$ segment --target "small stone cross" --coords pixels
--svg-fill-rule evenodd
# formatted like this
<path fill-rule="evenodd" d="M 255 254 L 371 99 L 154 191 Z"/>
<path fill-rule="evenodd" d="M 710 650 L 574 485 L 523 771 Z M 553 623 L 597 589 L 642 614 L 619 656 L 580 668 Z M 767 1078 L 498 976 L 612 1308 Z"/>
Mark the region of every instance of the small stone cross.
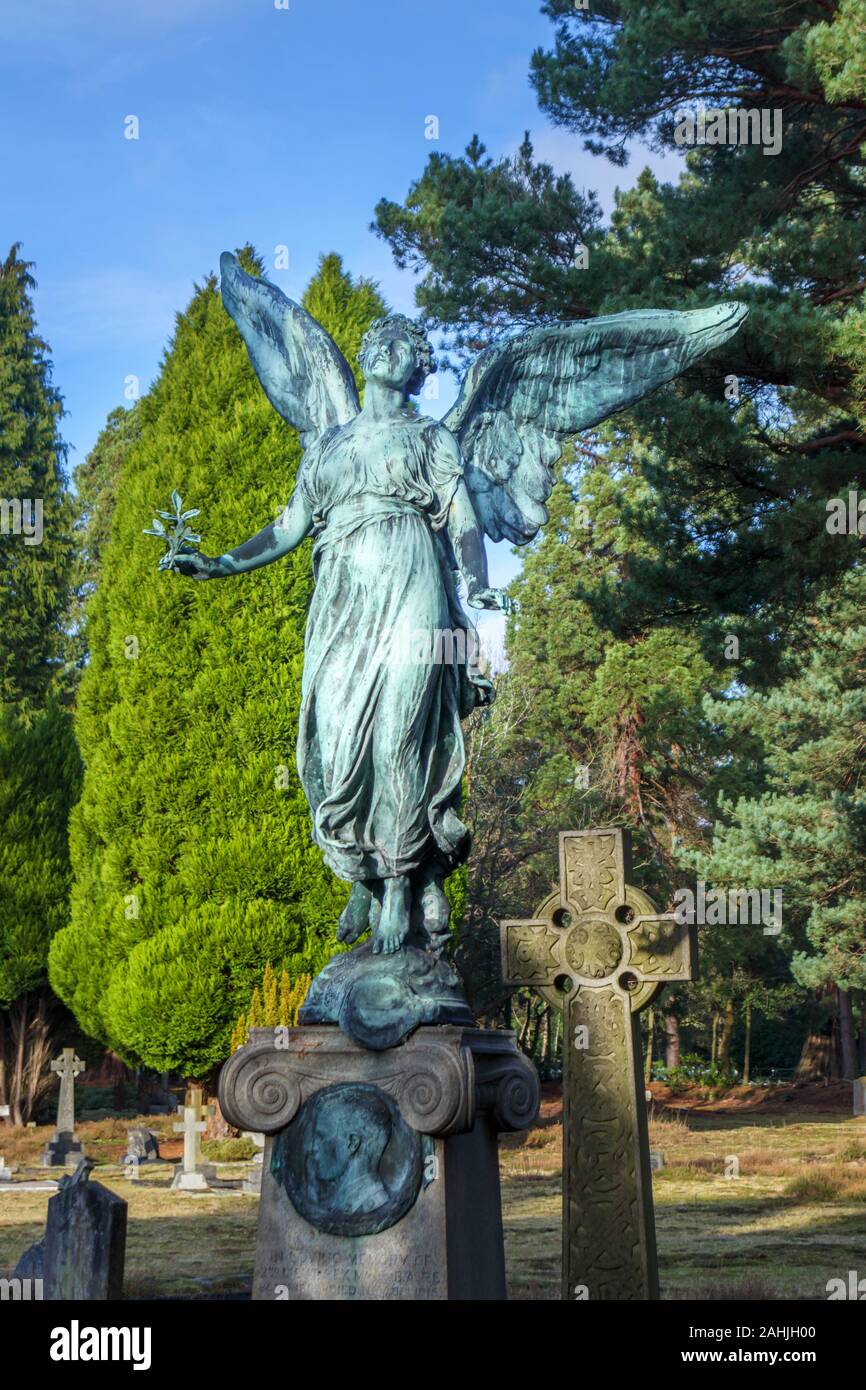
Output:
<path fill-rule="evenodd" d="M 507 984 L 531 988 L 563 1012 L 563 1299 L 644 1300 L 659 1297 L 645 1090 L 642 1072 L 639 1012 L 653 1000 L 667 982 L 694 979 L 698 970 L 695 928 L 677 923 L 674 913 L 659 915 L 648 896 L 630 885 L 631 863 L 629 831 L 614 827 L 560 833 L 560 888 L 528 919 L 501 922 L 503 976 Z"/>
<path fill-rule="evenodd" d="M 184 1147 L 182 1172 L 186 1174 L 198 1172 L 202 1164 L 201 1135 L 206 1131 L 206 1117 L 213 1111 L 213 1107 L 205 1107 L 202 1103 L 202 1090 L 198 1087 L 191 1087 L 186 1090 L 184 1106 L 178 1106 L 178 1114 L 183 1116 L 183 1122 L 173 1124 L 174 1132 L 182 1132 L 184 1136 Z"/>

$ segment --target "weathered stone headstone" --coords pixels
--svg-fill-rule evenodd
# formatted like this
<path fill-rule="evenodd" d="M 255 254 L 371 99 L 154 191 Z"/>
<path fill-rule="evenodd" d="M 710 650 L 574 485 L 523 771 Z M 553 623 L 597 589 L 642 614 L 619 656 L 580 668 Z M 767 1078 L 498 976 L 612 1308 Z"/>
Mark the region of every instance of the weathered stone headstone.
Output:
<path fill-rule="evenodd" d="M 695 929 L 677 923 L 674 914 L 658 914 L 648 896 L 628 884 L 631 869 L 629 833 L 617 827 L 560 834 L 560 889 L 540 906 L 534 918 L 501 923 L 503 974 L 506 983 L 531 988 L 564 1013 L 563 1149 L 563 1299 L 639 1300 L 659 1297 L 648 1134 L 638 1012 L 651 1003 L 666 982 L 696 978 Z"/>
<path fill-rule="evenodd" d="M 3 1105 L 0 1105 L 0 1119 L 8 1119 L 10 1116 L 10 1107 L 7 1103 Z"/>
<path fill-rule="evenodd" d="M 16 1267 L 14 1278 L 43 1280 L 43 1297 L 48 1300 L 61 1301 L 75 1300 L 104 1301 L 122 1299 L 127 1222 L 127 1203 L 100 1184 L 88 1181 L 94 1164 L 83 1159 L 73 1174 L 61 1178 L 55 1194 L 49 1201 L 46 1228 L 43 1238 L 25 1251 Z"/>
<path fill-rule="evenodd" d="M 49 1200 L 44 1249 L 45 1297 L 50 1300 L 116 1300 L 122 1298 L 127 1221 L 127 1202 L 100 1184 L 88 1181 L 93 1164 L 84 1159 L 73 1174 L 61 1180 L 58 1192 Z"/>
<path fill-rule="evenodd" d="M 656 1171 L 661 1170 L 664 1166 L 664 1157 L 662 1152 L 657 1150 L 650 1150 L 650 1165 L 651 1171 Z"/>
<path fill-rule="evenodd" d="M 78 1161 L 83 1154 L 82 1145 L 75 1135 L 74 1088 L 75 1077 L 86 1069 L 86 1063 L 78 1058 L 72 1048 L 64 1048 L 60 1057 L 50 1063 L 50 1069 L 61 1077 L 55 1133 L 42 1152 L 41 1160 L 42 1166 L 64 1166 Z"/>
<path fill-rule="evenodd" d="M 160 1157 L 158 1137 L 154 1132 L 144 1127 L 133 1127 L 127 1133 L 127 1152 L 122 1161 L 126 1164 L 137 1166 L 143 1163 L 157 1161 Z"/>
<path fill-rule="evenodd" d="M 202 1090 L 198 1087 L 189 1087 L 186 1092 L 184 1105 L 178 1107 L 178 1112 L 183 1118 L 182 1123 L 174 1123 L 173 1130 L 183 1133 L 184 1141 L 182 1168 L 174 1175 L 171 1186 L 175 1189 L 193 1191 L 206 1190 L 216 1174 L 213 1166 L 203 1162 L 201 1150 L 201 1136 L 206 1128 L 206 1118 L 210 1108 L 202 1105 Z"/>
<path fill-rule="evenodd" d="M 855 1079 L 853 1083 L 853 1114 L 856 1116 L 866 1116 L 866 1075 Z"/>

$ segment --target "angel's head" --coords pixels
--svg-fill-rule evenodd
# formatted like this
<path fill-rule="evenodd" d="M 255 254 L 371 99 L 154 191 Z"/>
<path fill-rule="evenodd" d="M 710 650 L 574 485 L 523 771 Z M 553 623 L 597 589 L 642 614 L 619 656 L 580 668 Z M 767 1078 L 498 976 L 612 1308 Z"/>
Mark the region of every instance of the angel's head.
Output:
<path fill-rule="evenodd" d="M 365 377 L 402 390 L 408 395 L 418 394 L 427 376 L 436 369 L 430 342 L 420 325 L 404 315 L 396 314 L 375 320 L 361 341 L 360 364 Z"/>

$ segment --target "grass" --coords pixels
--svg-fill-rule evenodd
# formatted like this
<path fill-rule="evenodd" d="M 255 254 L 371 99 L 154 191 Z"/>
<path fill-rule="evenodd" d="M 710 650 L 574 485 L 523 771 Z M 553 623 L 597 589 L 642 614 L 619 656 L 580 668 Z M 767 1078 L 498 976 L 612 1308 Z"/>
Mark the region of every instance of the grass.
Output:
<path fill-rule="evenodd" d="M 860 1118 L 797 1111 L 795 1103 L 779 1114 L 656 1113 L 650 1121 L 650 1146 L 664 1153 L 664 1167 L 652 1174 L 662 1298 L 825 1300 L 827 1281 L 857 1268 L 866 1275 L 866 1126 Z M 511 1297 L 519 1299 L 557 1299 L 559 1278 L 561 1125 L 549 1122 L 520 1141 L 503 1146 L 503 1200 Z"/>
<path fill-rule="evenodd" d="M 664 1167 L 653 1175 L 662 1297 L 668 1299 L 825 1300 L 827 1281 L 855 1269 L 866 1275 L 866 1124 L 843 1113 L 819 1115 L 792 1105 L 780 1115 L 657 1111 L 650 1123 L 651 1146 L 664 1154 Z M 257 1198 L 232 1192 L 197 1195 L 170 1192 L 168 1167 L 145 1171 L 140 1182 L 132 1184 L 117 1168 L 130 1121 L 109 1120 L 81 1126 L 81 1138 L 101 1169 L 93 1175 L 129 1201 L 126 1293 L 134 1298 L 242 1295 L 249 1291 L 258 1213 Z M 560 1180 L 561 1125 L 549 1115 L 525 1136 L 503 1137 L 501 1171 L 507 1262 L 512 1299 L 558 1299 L 561 1189 Z M 13 1266 L 24 1249 L 42 1235 L 49 1193 L 4 1194 L 0 1187 L 0 1271 Z M 51 1129 L 0 1131 L 0 1149 L 10 1164 L 35 1164 Z M 141 1120 L 180 1150 L 171 1116 Z"/>

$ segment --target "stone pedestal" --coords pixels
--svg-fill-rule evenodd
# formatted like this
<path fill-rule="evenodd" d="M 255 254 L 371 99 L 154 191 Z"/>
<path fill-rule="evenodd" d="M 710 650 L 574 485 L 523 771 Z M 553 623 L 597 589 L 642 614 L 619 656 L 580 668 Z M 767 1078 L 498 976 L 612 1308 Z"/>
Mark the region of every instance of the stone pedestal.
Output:
<path fill-rule="evenodd" d="M 283 1030 L 256 1029 L 224 1067 L 220 1081 L 220 1109 L 232 1125 L 266 1134 L 253 1299 L 319 1300 L 504 1299 L 506 1295 L 499 1184 L 497 1132 L 529 1127 L 538 1113 L 539 1087 L 534 1067 L 518 1052 L 511 1032 L 444 1025 L 418 1028 L 402 1045 L 375 1053 L 351 1041 L 337 1027 L 322 1025 Z"/>
<path fill-rule="evenodd" d="M 190 1171 L 179 1169 L 173 1176 L 170 1185 L 170 1190 L 189 1191 L 208 1191 L 216 1176 L 216 1170 L 213 1165 L 201 1164 L 197 1169 Z"/>
<path fill-rule="evenodd" d="M 40 1156 L 40 1162 L 41 1166 L 53 1167 L 74 1165 L 80 1162 L 83 1157 L 83 1146 L 72 1131 L 57 1131 L 52 1138 L 44 1147 Z"/>

